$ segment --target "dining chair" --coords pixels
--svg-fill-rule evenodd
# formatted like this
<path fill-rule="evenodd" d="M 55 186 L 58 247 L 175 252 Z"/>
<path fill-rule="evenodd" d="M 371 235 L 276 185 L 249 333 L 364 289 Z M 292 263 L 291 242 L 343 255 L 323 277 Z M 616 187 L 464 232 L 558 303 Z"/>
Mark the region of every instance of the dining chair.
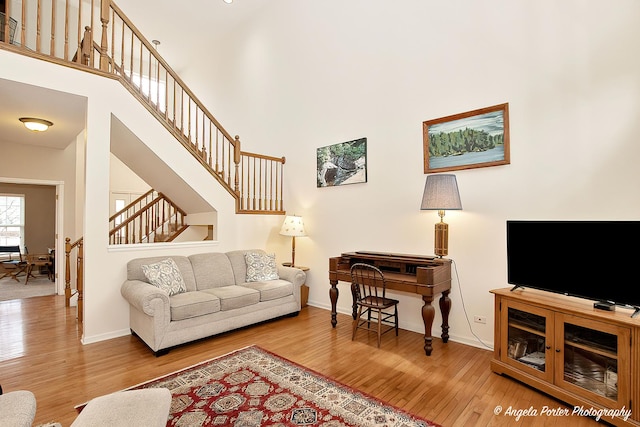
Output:
<path fill-rule="evenodd" d="M 381 337 L 384 333 L 394 330 L 397 337 L 398 333 L 398 300 L 386 297 L 386 284 L 384 276 L 381 270 L 374 266 L 363 263 L 354 263 L 350 270 L 352 282 L 352 291 L 355 303 L 358 309 L 357 317 L 353 320 L 352 341 L 354 340 L 358 329 L 363 329 L 377 333 L 377 346 L 380 347 Z M 375 324 L 372 328 L 372 314 L 374 311 L 377 315 L 377 322 L 374 318 Z"/>
<path fill-rule="evenodd" d="M 17 281 L 20 281 L 17 277 L 20 273 L 24 272 L 27 267 L 27 263 L 23 258 L 19 245 L 14 245 L 12 246 L 0 246 L 0 279 L 9 276 Z"/>

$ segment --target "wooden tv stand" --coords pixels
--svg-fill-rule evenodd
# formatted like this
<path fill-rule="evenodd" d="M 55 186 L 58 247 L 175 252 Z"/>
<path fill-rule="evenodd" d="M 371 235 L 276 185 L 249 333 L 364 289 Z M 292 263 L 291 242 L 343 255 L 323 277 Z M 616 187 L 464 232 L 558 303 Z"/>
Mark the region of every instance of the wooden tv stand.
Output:
<path fill-rule="evenodd" d="M 634 311 L 618 307 L 616 312 L 593 309 L 593 301 L 527 288 L 491 290 L 495 298 L 494 355 L 490 368 L 496 373 L 507 375 L 569 404 L 571 413 L 581 408 L 599 410 L 619 410 L 621 417 L 601 416 L 602 420 L 618 426 L 640 426 L 640 324 L 640 319 L 630 317 Z M 585 416 L 583 412 L 572 415 L 567 418 Z"/>

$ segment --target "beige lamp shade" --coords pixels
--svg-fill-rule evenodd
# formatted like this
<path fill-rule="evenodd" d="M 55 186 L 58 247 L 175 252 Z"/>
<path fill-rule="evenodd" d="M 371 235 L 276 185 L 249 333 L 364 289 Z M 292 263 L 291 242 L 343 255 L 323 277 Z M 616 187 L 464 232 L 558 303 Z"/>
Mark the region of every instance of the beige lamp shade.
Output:
<path fill-rule="evenodd" d="M 297 237 L 302 236 L 306 236 L 306 234 L 302 217 L 293 215 L 291 216 L 286 216 L 281 228 L 280 234 L 286 236 L 292 236 Z"/>
<path fill-rule="evenodd" d="M 285 265 L 290 265 L 291 267 L 295 267 L 295 238 L 297 237 L 306 236 L 306 233 L 302 217 L 293 215 L 289 216 L 290 215 L 286 216 L 281 228 L 280 234 L 286 236 L 292 236 L 292 260 L 290 264 L 282 264 Z"/>

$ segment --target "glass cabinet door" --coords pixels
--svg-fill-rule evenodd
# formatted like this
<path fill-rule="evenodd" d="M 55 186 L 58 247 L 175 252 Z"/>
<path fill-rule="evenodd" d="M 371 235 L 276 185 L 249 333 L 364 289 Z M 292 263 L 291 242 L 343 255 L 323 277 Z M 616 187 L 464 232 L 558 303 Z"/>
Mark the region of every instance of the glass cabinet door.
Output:
<path fill-rule="evenodd" d="M 531 306 L 521 306 L 517 302 L 507 301 L 502 308 L 502 316 L 506 316 L 506 322 L 501 323 L 508 326 L 503 339 L 502 348 L 506 350 L 501 356 L 502 360 L 540 378 L 552 380 L 552 368 L 548 353 L 553 335 L 548 335 L 553 329 L 553 317 L 551 312 Z"/>
<path fill-rule="evenodd" d="M 630 329 L 567 315 L 558 314 L 560 322 L 557 327 L 556 344 L 556 382 L 574 391 L 610 407 L 618 406 L 613 402 L 618 402 L 620 406 L 629 403 L 628 390 L 628 380 L 630 373 Z"/>

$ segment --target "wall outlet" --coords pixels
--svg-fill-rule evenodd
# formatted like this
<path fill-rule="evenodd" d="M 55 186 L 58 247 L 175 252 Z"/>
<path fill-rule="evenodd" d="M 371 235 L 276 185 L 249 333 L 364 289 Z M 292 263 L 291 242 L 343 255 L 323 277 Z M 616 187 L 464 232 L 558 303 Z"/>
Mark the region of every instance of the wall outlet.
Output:
<path fill-rule="evenodd" d="M 486 317 L 477 315 L 474 316 L 474 321 L 475 323 L 486 324 L 487 320 Z"/>

